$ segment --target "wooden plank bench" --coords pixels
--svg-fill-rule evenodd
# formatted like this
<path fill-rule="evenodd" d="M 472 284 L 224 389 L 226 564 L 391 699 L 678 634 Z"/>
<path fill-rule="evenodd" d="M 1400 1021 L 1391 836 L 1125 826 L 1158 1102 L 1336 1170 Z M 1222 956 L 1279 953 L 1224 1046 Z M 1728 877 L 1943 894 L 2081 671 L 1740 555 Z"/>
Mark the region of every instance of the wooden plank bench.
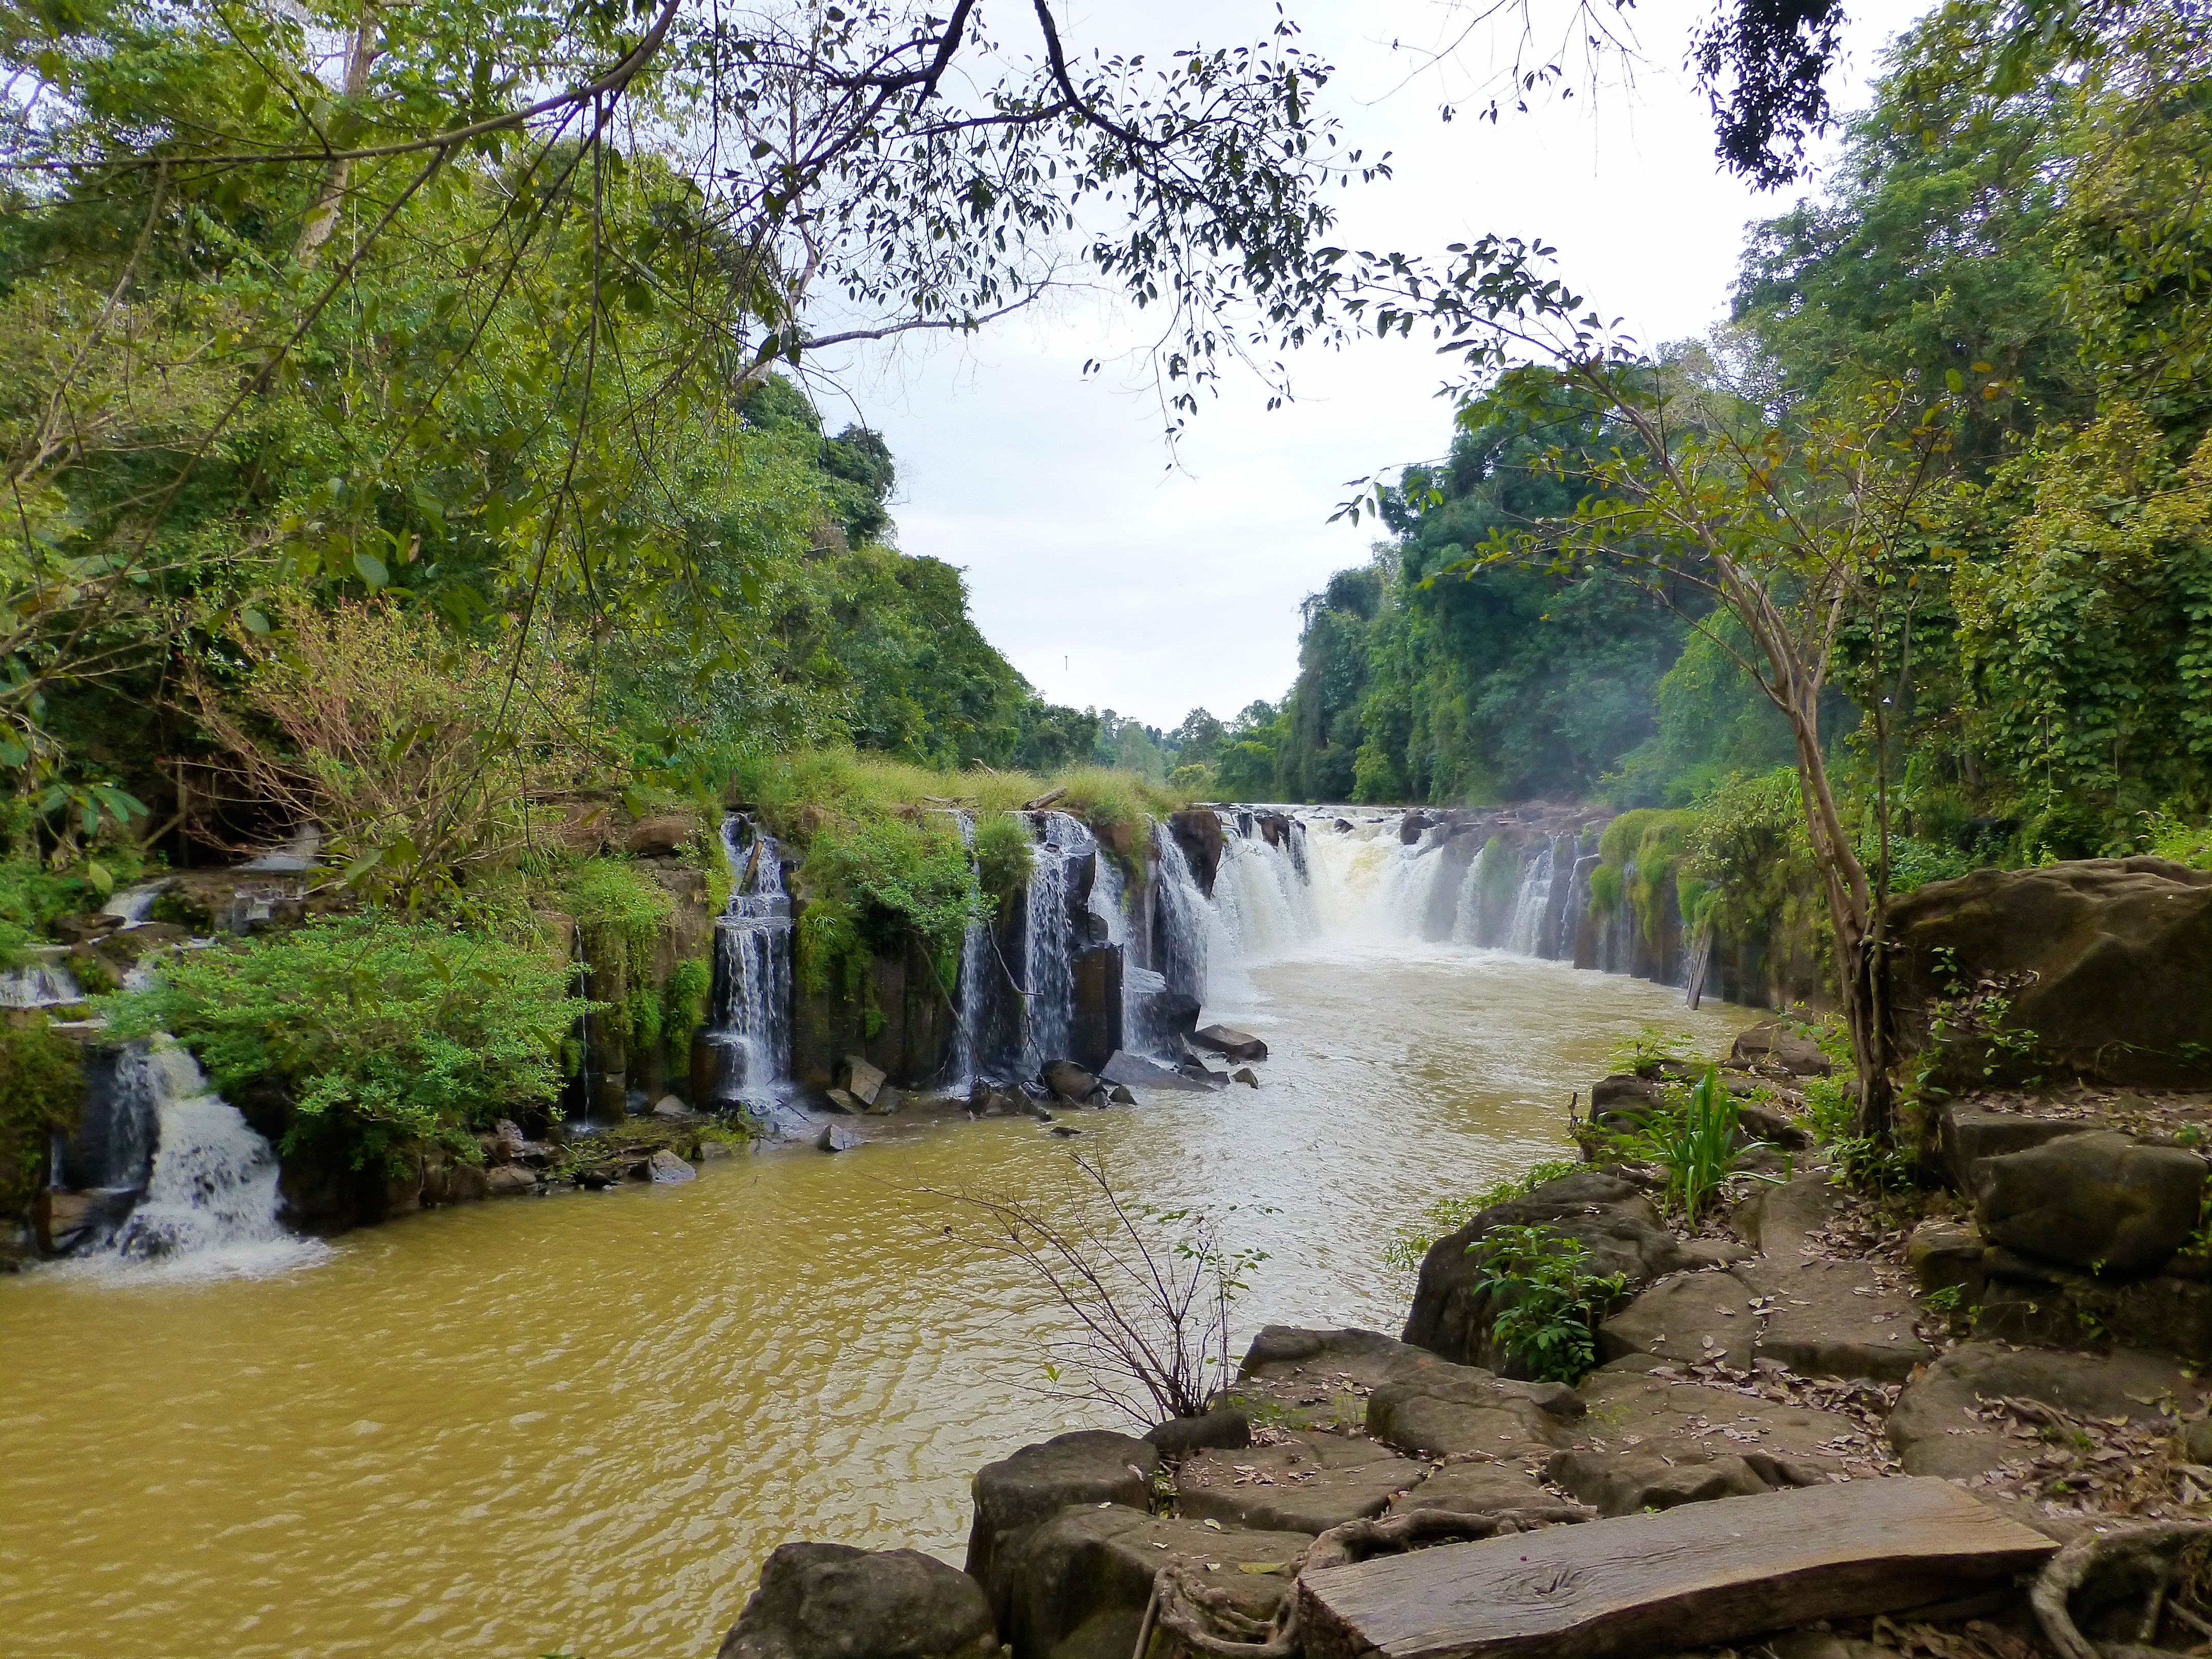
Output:
<path fill-rule="evenodd" d="M 1306 1659 L 1625 1659 L 1726 1643 L 1816 1620 L 1893 1612 L 1970 1595 L 2039 1567 L 2057 1545 L 1941 1480 L 1896 1478 L 1852 1481 L 1733 1498 L 1420 1551 L 1308 1572 L 1299 1583 Z"/>

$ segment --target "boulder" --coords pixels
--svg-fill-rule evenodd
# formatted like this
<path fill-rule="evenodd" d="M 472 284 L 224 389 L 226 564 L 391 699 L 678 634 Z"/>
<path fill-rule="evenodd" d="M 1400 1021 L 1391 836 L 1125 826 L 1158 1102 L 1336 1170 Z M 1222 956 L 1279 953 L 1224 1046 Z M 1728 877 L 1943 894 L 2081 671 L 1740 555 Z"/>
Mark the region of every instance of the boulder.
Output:
<path fill-rule="evenodd" d="M 1959 1291 L 1958 1306 L 1969 1310 L 1983 1301 L 1986 1280 L 1985 1242 L 1972 1222 L 1934 1218 L 1917 1224 L 1908 1240 L 1906 1256 L 1922 1294 L 1934 1294 L 1953 1287 Z"/>
<path fill-rule="evenodd" d="M 833 1087 L 824 1091 L 823 1103 L 828 1110 L 842 1115 L 853 1115 L 864 1114 L 867 1109 L 856 1097 L 842 1088 Z"/>
<path fill-rule="evenodd" d="M 448 1203 L 470 1202 L 482 1200 L 489 1195 L 489 1171 L 484 1165 L 463 1162 L 457 1159 L 448 1164 L 445 1201 Z"/>
<path fill-rule="evenodd" d="M 1250 1419 L 1243 1412 L 1230 1407 L 1219 1407 L 1201 1416 L 1173 1418 L 1146 1430 L 1144 1437 L 1165 1456 L 1176 1456 L 1203 1449 L 1237 1449 L 1251 1445 Z"/>
<path fill-rule="evenodd" d="M 676 854 L 693 842 L 702 828 L 699 819 L 686 812 L 659 813 L 642 819 L 630 826 L 624 838 L 624 848 L 632 857 L 664 857 Z"/>
<path fill-rule="evenodd" d="M 1121 1051 L 1114 1054 L 1098 1076 L 1107 1083 L 1127 1088 L 1191 1091 L 1208 1091 L 1213 1085 L 1202 1079 L 1190 1078 L 1172 1068 Z"/>
<path fill-rule="evenodd" d="M 1427 814 L 1417 811 L 1405 812 L 1400 820 L 1399 836 L 1401 845 L 1415 845 L 1435 821 Z"/>
<path fill-rule="evenodd" d="M 841 1086 L 864 1107 L 873 1105 L 887 1080 L 886 1073 L 860 1055 L 848 1054 L 839 1062 L 838 1073 Z"/>
<path fill-rule="evenodd" d="M 2144 1276 L 2091 1273 L 1992 1244 L 1984 1250 L 1981 1265 L 1987 1277 L 1974 1318 L 1978 1334 L 2021 1343 L 2060 1346 L 2118 1346 L 2172 1353 L 2198 1362 L 2212 1360 L 2212 1285 L 2200 1277 L 2168 1273 Z M 2197 1274 L 2203 1272 L 2203 1258 L 2181 1255 L 2174 1262 Z"/>
<path fill-rule="evenodd" d="M 1475 1287 L 1480 1262 L 1470 1250 L 1492 1226 L 1545 1224 L 1579 1239 L 1589 1250 L 1589 1271 L 1601 1274 L 1622 1273 L 1630 1294 L 1666 1275 L 1698 1265 L 1636 1185 L 1619 1176 L 1590 1170 L 1544 1182 L 1520 1199 L 1489 1207 L 1430 1249 L 1423 1262 L 1403 1340 L 1461 1363 L 1504 1370 L 1504 1357 L 1496 1352 L 1489 1337 L 1495 1314 L 1488 1293 Z"/>
<path fill-rule="evenodd" d="M 1085 1105 L 1099 1088 L 1098 1076 L 1068 1059 L 1050 1060 L 1042 1069 L 1043 1080 L 1054 1097 L 1065 1104 Z"/>
<path fill-rule="evenodd" d="M 1011 1588 L 1009 1570 L 1014 1553 L 1029 1534 L 1071 1505 L 1120 1504 L 1142 1512 L 1149 1507 L 1152 1477 L 1159 1466 L 1160 1450 L 1152 1442 L 1106 1431 L 1078 1431 L 1022 1448 L 1006 1459 L 985 1466 L 975 1475 L 972 1489 L 974 1514 L 966 1559 L 966 1571 L 986 1589 L 1003 1620 Z"/>
<path fill-rule="evenodd" d="M 816 1138 L 814 1145 L 819 1152 L 836 1153 L 854 1149 L 863 1144 L 862 1138 L 852 1129 L 834 1123 L 823 1126 Z"/>
<path fill-rule="evenodd" d="M 760 1583 L 719 1650 L 718 1659 L 991 1659 L 1000 1647 L 997 1632 L 985 1594 L 973 1578 L 933 1558 L 913 1550 L 867 1551 L 831 1543 L 793 1542 L 775 1549 L 763 1565 Z"/>
<path fill-rule="evenodd" d="M 1813 1039 L 1789 1031 L 1778 1022 L 1770 1020 L 1758 1023 L 1738 1035 L 1731 1049 L 1730 1064 L 1741 1067 L 1759 1067 L 1796 1076 L 1827 1076 L 1832 1072 L 1832 1063 Z"/>
<path fill-rule="evenodd" d="M 1070 1056 L 1085 1067 L 1095 1068 L 1106 1065 L 1124 1042 L 1124 955 L 1122 946 L 1102 940 L 1077 950 L 1072 963 L 1073 979 L 1068 1040 Z M 1103 921 L 1087 910 L 1083 915 L 1103 929 Z"/>
<path fill-rule="evenodd" d="M 2034 869 L 1980 871 L 1954 880 L 1929 883 L 1895 902 L 1890 912 L 1892 1005 L 1900 1012 L 1907 1050 L 1918 1051 L 1930 1041 L 1932 1006 L 1965 982 L 1994 979 L 2008 985 L 2006 1024 L 2035 1034 L 2037 1071 L 2055 1065 L 2115 1083 L 2186 1087 L 2212 1081 L 2212 877 L 2154 857 L 2063 862 Z M 1935 1079 L 1951 1087 L 1969 1086 L 1983 1075 L 1985 1055 L 1958 1052 L 1936 1060 Z"/>
<path fill-rule="evenodd" d="M 2185 1417 L 2202 1410 L 2207 1386 L 2167 1359 L 2123 1349 L 2102 1355 L 2012 1347 L 1999 1342 L 1976 1340 L 1958 1345 L 1935 1360 L 1904 1389 L 1884 1431 L 1907 1474 L 1959 1480 L 1996 1468 L 2019 1452 L 2020 1442 L 2008 1442 L 1995 1425 L 1978 1424 L 1969 1413 L 1978 1401 L 2004 1398 L 2033 1400 L 2082 1418 L 2124 1417 L 2138 1424 L 2158 1424 L 2170 1409 Z"/>
<path fill-rule="evenodd" d="M 2100 1132 L 2067 1137 L 1979 1162 L 1975 1212 L 1984 1238 L 2029 1255 L 2105 1272 L 2143 1273 L 2154 1269 L 2187 1243 L 2196 1229 L 2207 1170 L 2200 1157 L 2178 1147 L 2147 1146 L 2116 1133 Z"/>
<path fill-rule="evenodd" d="M 865 1109 L 869 1115 L 887 1116 L 896 1114 L 903 1105 L 902 1091 L 896 1085 L 887 1082 L 879 1088 L 873 1102 L 866 1105 Z"/>
<path fill-rule="evenodd" d="M 1186 1460 L 1176 1476 L 1178 1512 L 1183 1516 L 1256 1530 L 1321 1533 L 1333 1527 L 1382 1513 L 1395 1495 L 1417 1485 L 1430 1471 L 1427 1464 L 1413 1461 L 1370 1439 L 1310 1431 L 1268 1445 L 1230 1451 L 1203 1450 Z"/>
<path fill-rule="evenodd" d="M 489 1161 L 498 1164 L 523 1162 L 524 1149 L 529 1145 L 527 1138 L 520 1127 L 510 1119 L 498 1120 L 492 1135 L 487 1138 L 486 1152 Z"/>
<path fill-rule="evenodd" d="M 1260 1079 L 1249 1066 L 1239 1068 L 1231 1074 L 1231 1081 L 1255 1088 L 1260 1085 Z"/>
<path fill-rule="evenodd" d="M 1158 1573 L 1170 1565 L 1190 1575 L 1227 1609 L 1261 1625 L 1272 1618 L 1291 1587 L 1292 1573 L 1314 1540 L 1308 1533 L 1245 1531 L 1190 1520 L 1157 1518 L 1133 1506 L 1110 1504 L 1065 1510 L 1024 1538 L 1008 1567 L 1009 1595 L 1003 1627 L 1014 1659 L 1130 1659 Z"/>
<path fill-rule="evenodd" d="M 1826 1474 L 1763 1452 L 1665 1452 L 1650 1446 L 1616 1450 L 1577 1449 L 1556 1453 L 1548 1462 L 1547 1478 L 1607 1517 L 1631 1515 L 1692 1503 L 1825 1484 Z"/>
<path fill-rule="evenodd" d="M 1720 1359 L 1737 1370 L 1749 1370 L 1758 1335 L 1753 1291 L 1734 1272 L 1690 1272 L 1661 1280 L 1601 1324 L 1596 1336 L 1599 1356 L 1609 1361 L 1640 1354 L 1683 1364 Z"/>
<path fill-rule="evenodd" d="M 658 1184 L 682 1184 L 697 1180 L 697 1171 L 692 1165 L 670 1149 L 663 1147 L 655 1150 L 648 1161 L 652 1182 Z"/>
<path fill-rule="evenodd" d="M 1559 1498 L 1515 1466 L 1492 1462 L 1464 1462 L 1436 1468 L 1425 1481 L 1395 1498 L 1390 1507 L 1394 1512 L 1413 1509 L 1438 1510 L 1463 1514 L 1487 1514 L 1507 1509 L 1548 1508 L 1559 1504 Z"/>
<path fill-rule="evenodd" d="M 1138 1103 L 1136 1097 L 1127 1087 L 1116 1083 L 1109 1092 L 1109 1099 L 1112 1103 L 1122 1105 L 1134 1105 Z"/>
<path fill-rule="evenodd" d="M 689 1121 L 696 1115 L 684 1102 L 672 1094 L 665 1094 L 652 1107 L 652 1115 L 665 1121 L 682 1122 Z"/>
<path fill-rule="evenodd" d="M 1593 1116 L 1623 1109 L 1636 1115 L 1663 1108 L 1666 1103 L 1666 1088 L 1661 1082 L 1626 1073 L 1606 1077 L 1591 1086 L 1590 1109 Z"/>
<path fill-rule="evenodd" d="M 1738 1107 L 1739 1125 L 1745 1136 L 1790 1152 L 1803 1152 L 1814 1145 L 1811 1133 L 1782 1111 L 1756 1102 L 1746 1102 Z"/>
<path fill-rule="evenodd" d="M 1200 1047 L 1215 1051 L 1232 1060 L 1265 1060 L 1268 1056 L 1267 1046 L 1262 1040 L 1240 1030 L 1216 1024 L 1197 1029 L 1191 1036 L 1190 1041 Z"/>
<path fill-rule="evenodd" d="M 1444 1365 L 1378 1385 L 1368 1396 L 1365 1425 L 1370 1435 L 1408 1451 L 1433 1456 L 1474 1455 L 1511 1461 L 1546 1454 L 1569 1443 L 1586 1408 L 1578 1396 L 1561 1384 L 1516 1382 L 1474 1368 Z"/>
<path fill-rule="evenodd" d="M 493 1197 L 519 1195 L 536 1192 L 538 1183 L 535 1172 L 524 1166 L 514 1164 L 493 1167 L 487 1174 L 487 1193 Z"/>
<path fill-rule="evenodd" d="M 2097 1126 L 2087 1121 L 2033 1117 L 2016 1113 L 1986 1110 L 1954 1103 L 1944 1106 L 1938 1115 L 1938 1137 L 1942 1158 L 1957 1190 L 1971 1198 L 1978 1189 L 1985 1160 L 2039 1147 L 2051 1140 L 2094 1130 Z"/>
<path fill-rule="evenodd" d="M 1169 815 L 1169 827 L 1185 858 L 1194 883 L 1210 898 L 1224 849 L 1223 830 L 1218 815 L 1211 808 L 1189 808 Z"/>

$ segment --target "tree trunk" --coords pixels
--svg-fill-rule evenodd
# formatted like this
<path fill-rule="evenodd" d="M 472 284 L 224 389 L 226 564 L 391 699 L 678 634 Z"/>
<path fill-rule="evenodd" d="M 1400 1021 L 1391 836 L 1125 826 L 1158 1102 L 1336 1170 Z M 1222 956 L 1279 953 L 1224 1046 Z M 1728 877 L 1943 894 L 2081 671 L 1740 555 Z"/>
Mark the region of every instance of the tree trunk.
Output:
<path fill-rule="evenodd" d="M 349 178 L 350 162 L 343 159 L 333 161 L 319 198 L 305 221 L 295 249 L 295 257 L 302 265 L 312 265 L 333 232 Z M 343 100 L 350 106 L 366 92 L 370 70 L 381 52 L 378 13 L 374 0 L 365 0 L 356 25 L 349 39 L 343 88 Z"/>

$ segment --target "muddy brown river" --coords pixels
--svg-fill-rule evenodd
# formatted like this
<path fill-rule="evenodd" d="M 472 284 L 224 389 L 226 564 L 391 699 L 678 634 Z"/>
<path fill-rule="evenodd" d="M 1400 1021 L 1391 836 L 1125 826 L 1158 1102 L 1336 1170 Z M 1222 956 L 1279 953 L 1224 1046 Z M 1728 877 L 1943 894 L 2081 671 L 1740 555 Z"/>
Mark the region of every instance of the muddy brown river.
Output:
<path fill-rule="evenodd" d="M 1389 1237 L 1435 1197 L 1476 1189 L 1567 1145 L 1567 1100 L 1644 1024 L 1688 1030 L 1715 1048 L 1750 1015 L 1712 1005 L 1690 1015 L 1675 990 L 1495 952 L 1367 938 L 1346 908 L 1362 872 L 1347 865 L 1318 944 L 1250 940 L 1255 959 L 1209 1007 L 1269 1040 L 1263 1086 L 1062 1116 L 1085 1133 L 1060 1141 L 1027 1121 L 897 1122 L 848 1155 L 784 1151 L 710 1164 L 696 1184 L 501 1201 L 429 1213 L 342 1237 L 322 1260 L 262 1276 L 206 1280 L 44 1270 L 0 1281 L 0 1650 L 12 1659 L 294 1656 L 711 1656 L 769 1550 L 797 1537 L 923 1548 L 960 1560 L 975 1467 L 1085 1418 L 1055 1398 L 1041 1357 L 1054 1317 L 1006 1267 L 966 1257 L 945 1234 L 948 1191 L 1042 1191 L 1060 1179 L 1073 1146 L 1103 1156 L 1120 1184 L 1159 1202 L 1226 1208 L 1232 1242 L 1268 1252 L 1237 1312 L 1240 1338 L 1269 1320 L 1396 1329 L 1411 1286 L 1381 1261 Z"/>

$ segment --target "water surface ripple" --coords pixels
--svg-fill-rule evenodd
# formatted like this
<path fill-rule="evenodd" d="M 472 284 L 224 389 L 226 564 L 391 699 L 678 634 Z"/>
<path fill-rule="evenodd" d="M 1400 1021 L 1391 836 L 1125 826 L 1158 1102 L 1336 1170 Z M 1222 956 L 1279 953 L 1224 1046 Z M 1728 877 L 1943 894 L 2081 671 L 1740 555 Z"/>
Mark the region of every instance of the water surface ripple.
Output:
<path fill-rule="evenodd" d="M 1005 1268 L 959 1257 L 932 1189 L 1034 1189 L 1055 1179 L 1071 1146 L 1102 1152 L 1125 1186 L 1159 1200 L 1237 1206 L 1236 1239 L 1270 1252 L 1240 1313 L 1244 1334 L 1271 1319 L 1396 1328 L 1409 1287 L 1378 1261 L 1382 1243 L 1433 1197 L 1471 1189 L 1565 1145 L 1567 1100 L 1621 1038 L 1649 1022 L 1694 1029 L 1716 1042 L 1747 1015 L 1712 1006 L 1692 1017 L 1664 988 L 1456 947 L 1399 944 L 1314 950 L 1251 969 L 1232 1016 L 1273 1045 L 1263 1087 L 1071 1117 L 1085 1139 L 1062 1143 L 1024 1121 L 894 1126 L 882 1142 L 839 1158 L 789 1152 L 713 1165 L 697 1184 L 483 1204 L 348 1235 L 323 1264 L 276 1277 L 193 1283 L 34 1273 L 0 1283 L 0 1626 L 9 1659 L 576 1655 L 710 1656 L 768 1551 L 793 1537 L 926 1547 L 959 1560 L 975 1468 L 1069 1423 L 1035 1358 L 1048 1318 Z"/>

